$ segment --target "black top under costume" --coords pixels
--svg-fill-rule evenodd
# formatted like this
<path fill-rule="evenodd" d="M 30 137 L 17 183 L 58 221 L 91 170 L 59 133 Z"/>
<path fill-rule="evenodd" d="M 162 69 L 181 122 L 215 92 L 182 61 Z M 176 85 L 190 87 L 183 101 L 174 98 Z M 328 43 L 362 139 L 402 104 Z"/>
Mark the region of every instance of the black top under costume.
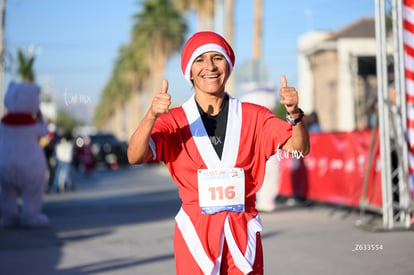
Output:
<path fill-rule="evenodd" d="M 202 110 L 198 103 L 196 102 L 201 117 L 206 131 L 215 150 L 220 159 L 221 159 L 223 148 L 226 131 L 226 128 L 228 116 L 229 100 L 229 96 L 226 94 L 222 104 L 220 112 L 216 116 L 212 116 Z"/>

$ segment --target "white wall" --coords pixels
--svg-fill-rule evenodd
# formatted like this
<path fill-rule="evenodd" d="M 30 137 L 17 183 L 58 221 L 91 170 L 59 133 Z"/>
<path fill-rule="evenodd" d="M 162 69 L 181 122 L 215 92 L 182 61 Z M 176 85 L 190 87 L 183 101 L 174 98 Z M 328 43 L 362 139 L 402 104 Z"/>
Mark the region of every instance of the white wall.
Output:
<path fill-rule="evenodd" d="M 355 102 L 357 83 L 357 58 L 360 56 L 376 56 L 376 46 L 375 39 L 371 38 L 361 38 L 355 39 L 341 39 L 337 40 L 339 81 L 338 86 L 338 125 L 337 127 L 339 131 L 350 131 L 356 129 L 355 112 Z"/>
<path fill-rule="evenodd" d="M 305 113 L 309 113 L 314 110 L 313 87 L 314 86 L 312 73 L 309 60 L 307 56 L 309 53 L 316 49 L 321 42 L 329 36 L 329 32 L 311 32 L 304 35 L 299 38 L 298 43 L 298 82 L 299 102 L 300 106 Z"/>
<path fill-rule="evenodd" d="M 336 41 L 323 41 L 329 36 L 329 32 L 313 32 L 300 36 L 298 44 L 299 48 L 298 57 L 298 89 L 300 96 L 300 105 L 305 113 L 314 110 L 313 98 L 314 98 L 312 70 L 307 56 L 312 53 L 318 50 L 330 49 L 336 47 L 338 54 L 338 70 L 339 74 L 338 79 L 338 121 L 337 130 L 342 131 L 348 131 L 356 129 L 355 112 L 355 99 L 357 84 L 357 58 L 360 56 L 376 56 L 376 43 L 374 38 L 354 38 L 340 39 Z"/>

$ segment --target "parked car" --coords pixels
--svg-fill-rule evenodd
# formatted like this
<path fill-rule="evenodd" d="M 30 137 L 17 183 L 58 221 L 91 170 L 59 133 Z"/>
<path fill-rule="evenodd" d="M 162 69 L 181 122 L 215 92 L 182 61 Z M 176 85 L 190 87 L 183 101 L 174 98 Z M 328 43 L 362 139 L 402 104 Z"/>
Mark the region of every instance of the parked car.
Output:
<path fill-rule="evenodd" d="M 102 166 L 113 169 L 117 168 L 120 166 L 124 166 L 128 164 L 127 153 L 127 149 L 128 147 L 126 143 L 119 140 L 112 134 L 108 133 L 97 133 L 89 136 L 91 149 L 94 156 L 95 162 L 95 166 Z M 82 140 L 77 140 L 76 143 L 79 147 L 83 144 Z M 83 137 L 79 137 L 78 139 L 83 139 Z"/>

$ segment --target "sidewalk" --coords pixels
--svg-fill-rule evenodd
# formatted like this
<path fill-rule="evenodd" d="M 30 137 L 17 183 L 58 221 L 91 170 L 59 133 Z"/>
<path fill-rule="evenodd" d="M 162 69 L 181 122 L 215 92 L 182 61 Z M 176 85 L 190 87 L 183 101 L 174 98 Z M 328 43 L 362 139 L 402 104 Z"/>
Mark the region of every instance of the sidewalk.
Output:
<path fill-rule="evenodd" d="M 46 195 L 44 210 L 52 222 L 51 228 L 40 230 L 10 230 L 0 229 L 0 274 L 8 275 L 43 274 L 47 275 L 60 274 L 175 274 L 173 244 L 174 217 L 180 206 L 176 188 L 167 174 L 157 167 L 143 167 L 136 169 L 129 169 L 112 172 L 99 172 L 87 181 L 81 183 L 76 192 Z M 341 274 L 410 275 L 414 274 L 414 231 L 384 232 L 368 232 L 354 226 L 359 217 L 358 211 L 318 205 L 304 206 L 288 206 L 280 203 L 278 209 L 272 213 L 262 213 L 261 218 L 265 228 L 262 233 L 265 258 L 265 274 Z"/>

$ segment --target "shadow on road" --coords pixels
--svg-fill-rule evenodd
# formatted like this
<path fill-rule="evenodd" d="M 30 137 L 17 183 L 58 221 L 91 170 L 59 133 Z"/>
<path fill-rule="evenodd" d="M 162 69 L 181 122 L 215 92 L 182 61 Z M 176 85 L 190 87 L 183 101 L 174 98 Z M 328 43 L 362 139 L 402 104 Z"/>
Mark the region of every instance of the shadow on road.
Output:
<path fill-rule="evenodd" d="M 159 173 L 156 167 L 142 167 L 135 169 L 129 169 L 111 172 L 106 171 L 100 172 L 90 178 L 86 178 L 79 182 L 77 190 L 66 194 L 47 194 L 44 205 L 44 213 L 48 215 L 51 221 L 51 226 L 46 229 L 0 229 L 0 274 L 86 274 L 104 272 L 147 264 L 153 262 L 173 259 L 174 255 L 169 253 L 145 258 L 123 257 L 100 261 L 67 268 L 58 267 L 61 260 L 63 247 L 69 243 L 82 243 L 83 241 L 97 239 L 110 236 L 118 228 L 125 225 L 134 225 L 168 219 L 173 220 L 181 205 L 176 188 L 168 174 Z"/>
<path fill-rule="evenodd" d="M 113 259 L 105 261 L 100 261 L 96 263 L 81 265 L 74 268 L 69 268 L 62 271 L 58 274 L 64 275 L 75 274 L 92 274 L 108 272 L 125 269 L 126 268 L 131 267 L 148 264 L 154 262 L 160 262 L 173 259 L 175 255 L 171 254 L 165 254 L 165 255 L 147 258 L 148 259 L 139 260 L 132 258 L 123 258 Z"/>

